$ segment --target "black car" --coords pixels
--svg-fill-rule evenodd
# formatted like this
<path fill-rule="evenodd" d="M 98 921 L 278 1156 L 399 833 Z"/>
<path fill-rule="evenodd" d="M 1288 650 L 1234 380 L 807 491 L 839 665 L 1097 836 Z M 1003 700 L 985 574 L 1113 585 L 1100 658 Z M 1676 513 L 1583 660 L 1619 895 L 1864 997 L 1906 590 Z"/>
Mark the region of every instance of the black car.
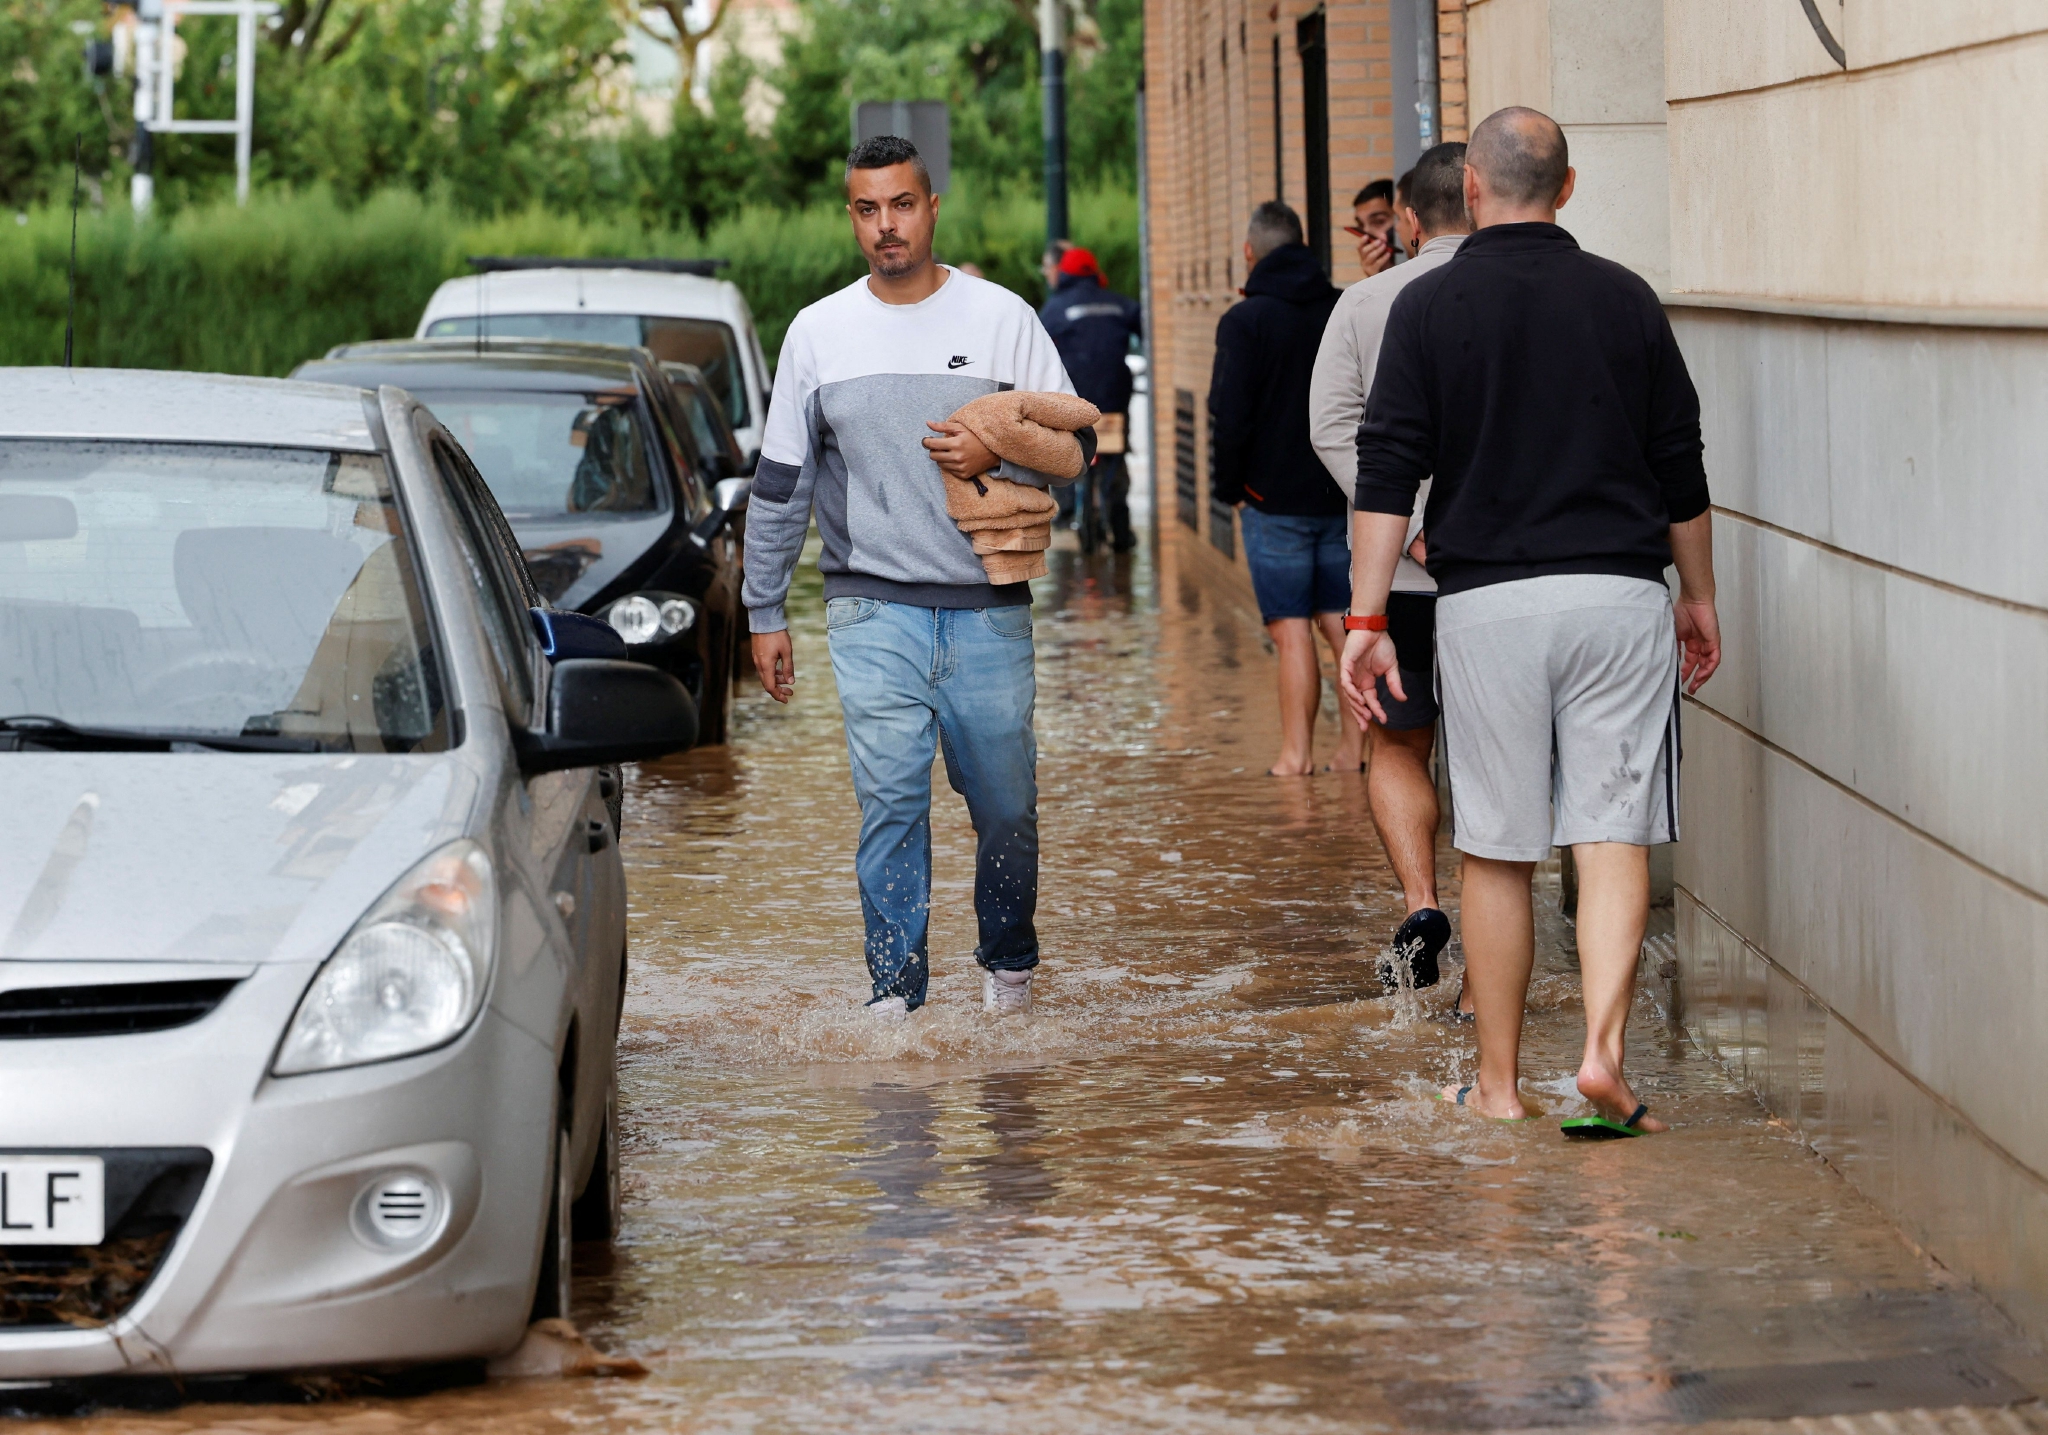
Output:
<path fill-rule="evenodd" d="M 698 700 L 702 743 L 726 741 L 732 674 L 745 645 L 746 623 L 739 599 L 739 559 L 731 521 L 745 506 L 749 481 L 730 473 L 729 454 L 705 452 L 671 379 L 645 349 L 529 340 L 408 340 L 344 345 L 299 368 L 292 377 L 373 388 L 388 384 L 412 392 L 456 436 L 510 521 L 536 585 L 555 606 L 604 617 L 627 642 L 631 656 L 675 674 Z"/>
<path fill-rule="evenodd" d="M 705 373 L 694 364 L 660 360 L 660 367 L 671 380 L 700 452 L 706 457 L 707 470 L 713 481 L 729 477 L 750 476 L 752 471 L 726 413 L 720 394 Z"/>

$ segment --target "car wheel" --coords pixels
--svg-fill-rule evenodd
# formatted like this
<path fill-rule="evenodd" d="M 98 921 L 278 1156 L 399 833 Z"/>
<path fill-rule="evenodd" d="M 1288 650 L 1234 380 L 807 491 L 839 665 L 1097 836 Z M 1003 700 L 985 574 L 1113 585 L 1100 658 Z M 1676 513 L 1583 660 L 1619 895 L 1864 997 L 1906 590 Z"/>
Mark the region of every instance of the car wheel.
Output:
<path fill-rule="evenodd" d="M 570 1189 L 571 1146 L 569 1128 L 565 1121 L 558 1125 L 552 1171 L 550 1204 L 542 1259 L 529 1319 L 569 1318 L 573 1231 L 571 1214 L 575 1195 Z"/>
<path fill-rule="evenodd" d="M 599 1145 L 587 1183 L 572 1207 L 572 1234 L 576 1241 L 609 1242 L 619 1234 L 622 1211 L 622 1183 L 618 1136 L 618 1083 L 615 1069 L 610 1081 L 602 1116 Z"/>

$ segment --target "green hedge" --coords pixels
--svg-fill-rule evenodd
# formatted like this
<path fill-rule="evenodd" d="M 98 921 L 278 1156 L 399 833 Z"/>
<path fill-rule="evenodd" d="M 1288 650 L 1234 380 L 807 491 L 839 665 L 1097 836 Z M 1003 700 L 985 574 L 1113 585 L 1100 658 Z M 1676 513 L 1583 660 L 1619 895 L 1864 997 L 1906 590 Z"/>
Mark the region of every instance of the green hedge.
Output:
<path fill-rule="evenodd" d="M 227 205 L 189 209 L 167 220 L 136 221 L 125 209 L 83 213 L 79 222 L 75 361 L 80 365 L 281 374 L 341 341 L 409 335 L 435 286 L 467 271 L 471 254 L 718 256 L 732 261 L 725 274 L 745 292 L 771 358 L 796 310 L 865 272 L 842 211 L 829 205 L 799 210 L 747 209 L 700 236 L 539 212 L 479 221 L 401 190 L 346 209 L 322 193 L 257 195 L 245 209 Z M 0 365 L 61 362 L 70 217 L 52 208 L 0 221 Z M 938 250 L 947 262 L 971 262 L 1036 305 L 1041 299 L 1042 211 L 1035 196 L 953 194 L 942 206 Z M 1104 190 L 1074 195 L 1075 237 L 1095 250 L 1113 284 L 1135 294 L 1138 267 L 1135 198 L 1126 191 Z"/>

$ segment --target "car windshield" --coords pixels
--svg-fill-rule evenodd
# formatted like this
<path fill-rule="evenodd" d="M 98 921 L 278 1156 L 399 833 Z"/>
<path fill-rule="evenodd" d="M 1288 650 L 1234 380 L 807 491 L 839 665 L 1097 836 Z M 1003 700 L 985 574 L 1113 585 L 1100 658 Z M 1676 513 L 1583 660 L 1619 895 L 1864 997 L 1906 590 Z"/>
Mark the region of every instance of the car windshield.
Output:
<path fill-rule="evenodd" d="M 413 390 L 450 431 L 470 457 L 509 519 L 588 515 L 639 516 L 660 507 L 645 428 L 636 415 L 633 394 Z"/>
<path fill-rule="evenodd" d="M 749 410 L 737 339 L 730 325 L 707 319 L 578 313 L 564 314 L 491 314 L 486 317 L 482 326 L 487 337 L 551 339 L 646 347 L 661 361 L 691 364 L 702 370 L 713 392 L 722 397 L 729 422 L 736 430 L 749 424 Z M 427 338 L 470 337 L 477 335 L 480 322 L 472 316 L 439 319 L 428 325 Z"/>
<path fill-rule="evenodd" d="M 0 718 L 36 717 L 95 731 L 288 740 L 279 745 L 371 752 L 439 750 L 448 744 L 442 687 L 406 530 L 381 457 L 310 450 L 161 443 L 0 440 Z"/>

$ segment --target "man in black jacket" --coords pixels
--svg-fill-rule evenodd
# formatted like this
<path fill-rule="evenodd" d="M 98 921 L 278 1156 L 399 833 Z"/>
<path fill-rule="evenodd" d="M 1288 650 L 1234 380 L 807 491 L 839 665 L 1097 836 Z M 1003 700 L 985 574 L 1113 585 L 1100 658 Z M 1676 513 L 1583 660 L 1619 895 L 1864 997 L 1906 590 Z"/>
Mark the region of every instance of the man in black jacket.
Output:
<path fill-rule="evenodd" d="M 1376 676 L 1402 694 L 1383 614 L 1419 482 L 1435 475 L 1423 522 L 1429 572 L 1438 584 L 1436 656 L 1458 846 L 1464 854 L 1462 924 L 1481 1047 L 1478 1079 L 1444 1096 L 1506 1120 L 1528 1116 L 1517 1087 L 1521 1018 L 1533 957 L 1530 874 L 1553 846 L 1572 846 L 1580 880 L 1577 926 L 1588 1036 L 1576 1085 L 1597 1114 L 1565 1122 L 1567 1135 L 1609 1137 L 1661 1130 L 1623 1076 L 1624 1034 L 1649 901 L 1647 847 L 1677 839 L 1678 687 L 1695 692 L 1720 662 L 1707 494 L 1696 391 L 1653 290 L 1623 266 L 1585 254 L 1554 219 L 1575 185 L 1562 130 L 1538 112 L 1513 107 L 1490 116 L 1472 133 L 1464 170 L 1466 203 L 1477 229 L 1448 263 L 1410 284 L 1394 302 L 1358 439 L 1353 607 L 1341 677 L 1348 701 L 1377 714 Z M 1674 562 L 1681 582 L 1675 609 L 1662 572 Z"/>
<path fill-rule="evenodd" d="M 1050 291 L 1039 318 L 1054 343 L 1078 395 L 1098 407 L 1104 418 L 1096 426 L 1098 447 L 1088 475 L 1091 483 L 1064 486 L 1055 491 L 1063 521 L 1071 516 L 1074 502 L 1092 490 L 1107 522 L 1115 551 L 1124 552 L 1135 546 L 1128 508 L 1129 479 L 1124 457 L 1128 440 L 1128 410 L 1134 382 L 1126 361 L 1132 339 L 1142 335 L 1142 310 L 1138 302 L 1108 288 L 1095 258 L 1089 250 L 1070 244 L 1045 255 L 1045 270 Z"/>
<path fill-rule="evenodd" d="M 1295 777 L 1313 772 L 1313 731 L 1322 696 L 1322 677 L 1314 637 L 1318 625 L 1335 653 L 1343 643 L 1342 616 L 1350 596 L 1345 499 L 1310 442 L 1309 403 L 1312 369 L 1324 326 L 1339 294 L 1303 242 L 1300 219 L 1283 203 L 1268 201 L 1254 210 L 1244 249 L 1250 272 L 1240 301 L 1219 319 L 1208 404 L 1213 424 L 1212 498 L 1241 508 L 1245 552 L 1261 614 L 1278 651 L 1282 746 L 1270 774 Z M 1340 739 L 1333 766 L 1356 772 L 1362 763 L 1363 729 L 1340 704 Z"/>

